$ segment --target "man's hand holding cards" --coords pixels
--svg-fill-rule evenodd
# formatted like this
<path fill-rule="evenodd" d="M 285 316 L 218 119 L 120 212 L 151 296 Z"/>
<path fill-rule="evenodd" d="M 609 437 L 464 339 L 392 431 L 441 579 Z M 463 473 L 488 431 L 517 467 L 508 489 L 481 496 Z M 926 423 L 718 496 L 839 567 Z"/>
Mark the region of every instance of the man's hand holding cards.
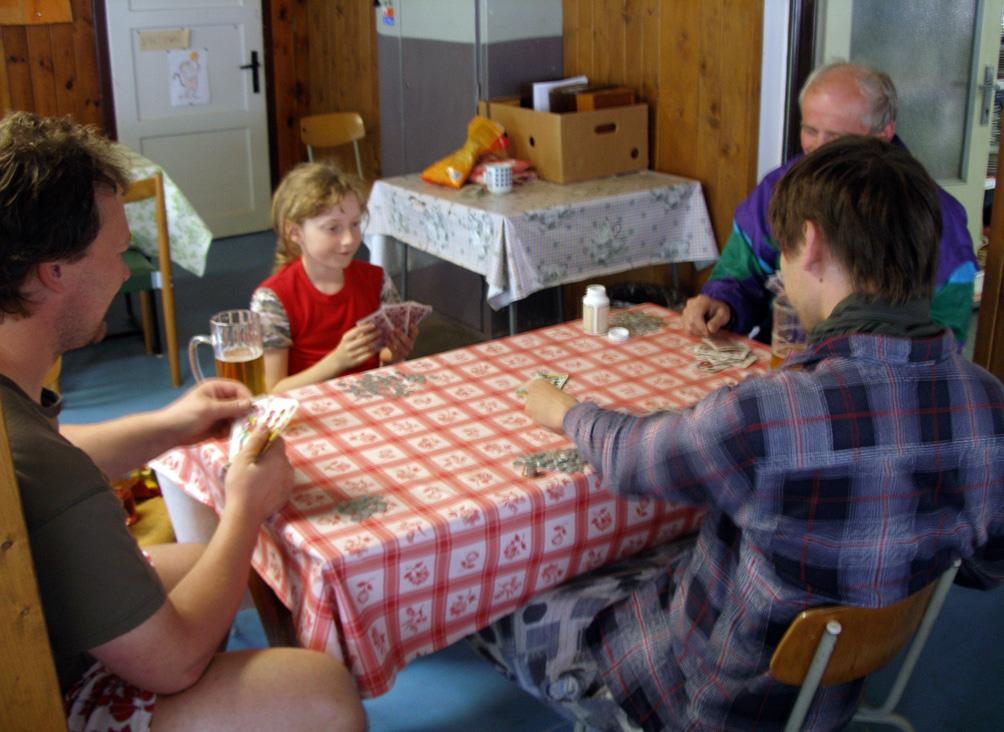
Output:
<path fill-rule="evenodd" d="M 228 455 L 231 460 L 239 453 L 251 434 L 258 425 L 265 425 L 269 430 L 268 439 L 259 454 L 268 448 L 288 425 L 292 419 L 298 407 L 298 403 L 295 399 L 266 396 L 253 400 L 251 412 L 238 419 L 232 425 Z"/>

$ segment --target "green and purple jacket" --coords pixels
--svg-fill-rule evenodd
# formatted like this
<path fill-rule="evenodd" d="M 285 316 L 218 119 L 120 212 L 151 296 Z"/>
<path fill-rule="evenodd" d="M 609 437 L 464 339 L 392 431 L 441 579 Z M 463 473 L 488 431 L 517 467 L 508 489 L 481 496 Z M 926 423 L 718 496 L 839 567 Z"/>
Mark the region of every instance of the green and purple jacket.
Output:
<path fill-rule="evenodd" d="M 745 334 L 768 321 L 773 294 L 765 287 L 768 277 L 779 270 L 779 248 L 771 231 L 768 219 L 768 209 L 774 185 L 802 155 L 798 155 L 786 164 L 768 173 L 749 196 L 736 209 L 731 235 L 702 292 L 729 305 L 733 315 L 727 327 L 734 332 Z M 938 186 L 943 222 L 935 287 L 931 308 L 931 319 L 951 329 L 960 347 L 965 342 L 972 309 L 974 283 L 977 266 L 964 207 L 954 198 Z M 903 145 L 897 136 L 893 142 Z"/>

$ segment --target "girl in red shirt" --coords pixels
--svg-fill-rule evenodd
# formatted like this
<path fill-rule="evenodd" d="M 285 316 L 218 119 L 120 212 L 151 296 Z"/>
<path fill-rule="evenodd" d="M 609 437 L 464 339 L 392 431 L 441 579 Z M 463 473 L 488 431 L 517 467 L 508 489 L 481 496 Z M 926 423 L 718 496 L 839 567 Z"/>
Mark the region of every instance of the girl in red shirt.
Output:
<path fill-rule="evenodd" d="M 273 274 L 254 291 L 250 308 L 261 316 L 265 339 L 265 378 L 268 392 L 283 391 L 402 360 L 411 350 L 418 330 L 414 325 L 408 333 L 395 332 L 385 347 L 379 349 L 379 335 L 372 322 L 357 326 L 357 322 L 377 310 L 383 302 L 399 302 L 399 295 L 382 268 L 353 259 L 362 241 L 363 196 L 358 184 L 329 161 L 299 164 L 284 178 L 273 197 L 272 224 L 278 238 Z"/>

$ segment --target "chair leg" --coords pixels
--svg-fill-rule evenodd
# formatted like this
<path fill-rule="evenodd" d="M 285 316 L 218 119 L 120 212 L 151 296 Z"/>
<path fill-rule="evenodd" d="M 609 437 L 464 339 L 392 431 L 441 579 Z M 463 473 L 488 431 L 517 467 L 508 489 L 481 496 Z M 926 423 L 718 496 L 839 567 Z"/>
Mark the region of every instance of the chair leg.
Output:
<path fill-rule="evenodd" d="M 156 316 L 154 312 L 154 304 L 149 290 L 143 290 L 138 293 L 139 295 L 143 334 L 146 353 L 151 354 L 155 353 L 157 341 L 157 333 Z"/>
<path fill-rule="evenodd" d="M 839 635 L 842 631 L 841 624 L 831 619 L 825 626 L 825 630 L 820 638 L 812 660 L 795 702 L 793 709 L 785 726 L 784 732 L 800 732 L 802 725 L 822 678 Z"/>
<path fill-rule="evenodd" d="M 158 200 L 158 266 L 164 323 L 165 340 L 173 387 L 178 388 L 181 383 L 175 304 L 168 232 L 167 227 L 167 214 L 165 209 L 161 190 Z"/>
<path fill-rule="evenodd" d="M 175 388 L 181 386 L 180 360 L 177 332 L 176 313 L 173 286 L 170 279 L 170 272 L 167 278 L 163 278 L 161 293 L 165 340 L 172 382 Z"/>
<path fill-rule="evenodd" d="M 857 710 L 851 722 L 866 724 L 875 724 L 886 725 L 898 728 L 904 732 L 915 732 L 915 728 L 907 718 L 900 714 L 893 712 L 886 712 L 869 707 L 863 706 Z"/>

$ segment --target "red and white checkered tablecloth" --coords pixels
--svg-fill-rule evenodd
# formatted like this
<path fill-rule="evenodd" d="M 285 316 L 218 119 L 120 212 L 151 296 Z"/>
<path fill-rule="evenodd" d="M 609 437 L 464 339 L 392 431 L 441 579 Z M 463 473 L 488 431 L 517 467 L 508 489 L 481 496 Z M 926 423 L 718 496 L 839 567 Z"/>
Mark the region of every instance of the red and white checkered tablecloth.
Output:
<path fill-rule="evenodd" d="M 573 474 L 546 472 L 528 479 L 513 462 L 528 453 L 570 447 L 568 440 L 536 426 L 523 412 L 523 401 L 514 392 L 540 369 L 571 374 L 565 389 L 580 398 L 638 413 L 688 406 L 715 389 L 768 367 L 769 350 L 753 343 L 760 360 L 750 369 L 703 374 L 683 348 L 696 341 L 682 332 L 677 314 L 649 304 L 636 309 L 666 319 L 662 329 L 618 343 L 583 333 L 579 321 L 562 324 L 296 390 L 301 409 L 284 437 L 297 480 L 290 503 L 263 526 L 253 565 L 291 611 L 302 645 L 327 651 L 347 662 L 364 697 L 385 693 L 406 662 L 446 646 L 525 604 L 533 595 L 602 564 L 691 532 L 701 516 L 696 509 L 647 499 L 617 500 L 592 470 Z M 193 498 L 219 508 L 227 444 L 217 440 L 171 451 L 157 459 L 152 466 Z"/>

